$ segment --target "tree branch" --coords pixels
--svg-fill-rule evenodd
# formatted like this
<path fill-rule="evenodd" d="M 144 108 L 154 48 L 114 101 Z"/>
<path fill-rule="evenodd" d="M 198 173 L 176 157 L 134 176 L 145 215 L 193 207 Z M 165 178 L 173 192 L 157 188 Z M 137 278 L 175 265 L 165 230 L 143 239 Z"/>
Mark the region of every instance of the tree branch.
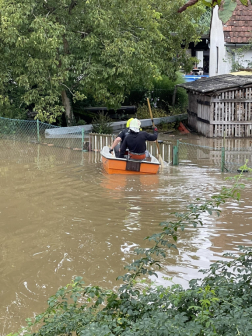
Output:
<path fill-rule="evenodd" d="M 76 31 L 76 33 L 80 33 L 82 36 L 83 37 L 90 35 L 88 34 L 90 33 L 80 31 Z"/>
<path fill-rule="evenodd" d="M 69 87 L 62 83 L 60 83 L 61 85 L 66 87 L 73 96 L 74 96 L 74 94 L 70 89 Z"/>
<path fill-rule="evenodd" d="M 189 0 L 187 3 L 178 9 L 178 13 L 180 13 L 186 10 L 186 8 L 192 6 L 198 2 L 200 0 Z"/>
<path fill-rule="evenodd" d="M 71 14 L 72 9 L 77 5 L 77 1 L 73 0 L 72 1 L 69 7 L 69 14 Z"/>

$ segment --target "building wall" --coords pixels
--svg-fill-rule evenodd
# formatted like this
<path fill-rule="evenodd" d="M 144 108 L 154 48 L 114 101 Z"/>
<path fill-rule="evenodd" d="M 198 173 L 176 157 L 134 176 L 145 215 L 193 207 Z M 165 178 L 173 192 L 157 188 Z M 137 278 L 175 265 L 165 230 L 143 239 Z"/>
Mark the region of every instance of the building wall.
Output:
<path fill-rule="evenodd" d="M 188 125 L 193 129 L 199 133 L 205 135 L 203 136 L 210 137 L 211 135 L 211 127 L 210 123 L 211 117 L 211 97 L 207 96 L 203 94 L 203 95 L 197 94 L 199 93 L 188 92 L 189 101 L 188 108 Z"/>
<path fill-rule="evenodd" d="M 236 64 L 239 63 L 240 67 L 241 68 L 245 68 L 250 67 L 251 69 L 252 57 L 252 50 L 246 50 L 242 51 L 241 49 L 242 47 L 238 45 L 237 47 L 237 45 L 234 47 L 229 47 L 229 50 L 232 52 L 233 56 L 234 54 L 233 59 L 236 63 Z"/>
<path fill-rule="evenodd" d="M 213 76 L 218 75 L 230 73 L 234 70 L 233 67 L 235 64 L 239 68 L 245 67 L 243 68 L 251 67 L 250 62 L 252 63 L 252 50 L 240 50 L 246 45 L 238 44 L 233 43 L 233 46 L 227 45 L 224 40 L 223 24 L 218 15 L 218 6 L 215 6 L 213 10 L 210 35 L 210 51 L 209 72 L 209 76 Z"/>
<path fill-rule="evenodd" d="M 190 91 L 188 93 L 189 102 L 188 107 L 188 125 L 197 132 L 207 137 L 252 137 L 252 84 L 250 87 L 242 88 L 238 87 L 219 92 L 212 96 L 202 93 Z"/>
<path fill-rule="evenodd" d="M 232 55 L 229 55 L 226 49 L 224 40 L 223 25 L 221 21 L 218 16 L 218 6 L 215 6 L 213 10 L 210 35 L 210 57 L 209 72 L 209 76 L 213 76 L 222 74 L 226 74 L 231 72 L 232 64 Z"/>

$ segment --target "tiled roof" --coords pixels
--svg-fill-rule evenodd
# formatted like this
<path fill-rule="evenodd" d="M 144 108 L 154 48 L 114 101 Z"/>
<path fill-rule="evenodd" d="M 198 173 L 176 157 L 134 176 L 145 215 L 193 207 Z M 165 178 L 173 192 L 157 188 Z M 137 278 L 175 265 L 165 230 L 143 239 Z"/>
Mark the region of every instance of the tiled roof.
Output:
<path fill-rule="evenodd" d="M 229 90 L 229 89 L 237 87 L 250 86 L 252 87 L 252 73 L 251 76 L 237 76 L 229 74 L 222 74 L 224 75 L 211 76 L 213 77 L 206 78 L 202 78 L 194 81 L 176 85 L 182 87 L 189 91 L 194 91 L 204 93 L 209 93 L 215 91 Z"/>
<path fill-rule="evenodd" d="M 237 4 L 236 8 L 233 13 L 232 17 L 223 25 L 224 35 L 224 39 L 226 43 L 248 43 L 251 41 L 252 37 L 252 5 L 250 1 L 248 1 L 248 6 L 246 7 L 241 4 L 240 0 L 237 0 Z"/>

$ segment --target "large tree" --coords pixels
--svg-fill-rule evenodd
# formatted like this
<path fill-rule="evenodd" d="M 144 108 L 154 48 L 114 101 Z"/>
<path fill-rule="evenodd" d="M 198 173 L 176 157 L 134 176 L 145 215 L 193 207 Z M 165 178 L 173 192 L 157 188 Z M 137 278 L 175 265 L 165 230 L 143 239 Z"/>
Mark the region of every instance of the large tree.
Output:
<path fill-rule="evenodd" d="M 181 45 L 194 41 L 198 41 L 200 34 L 198 19 L 203 11 L 203 6 L 194 6 L 186 11 L 182 17 L 177 11 L 183 4 L 184 0 L 70 0 L 0 0 L 0 11 L 1 15 L 0 30 L 0 103 L 3 107 L 11 104 L 9 86 L 15 86 L 23 93 L 20 99 L 20 105 L 32 106 L 37 113 L 40 120 L 52 122 L 60 115 L 65 112 L 69 121 L 72 117 L 71 96 L 73 100 L 84 99 L 86 94 L 92 94 L 96 99 L 104 102 L 109 106 L 117 106 L 121 103 L 131 87 L 138 85 L 150 86 L 154 77 L 158 77 L 163 74 L 173 76 L 180 66 L 187 67 L 189 63 L 189 58 Z"/>

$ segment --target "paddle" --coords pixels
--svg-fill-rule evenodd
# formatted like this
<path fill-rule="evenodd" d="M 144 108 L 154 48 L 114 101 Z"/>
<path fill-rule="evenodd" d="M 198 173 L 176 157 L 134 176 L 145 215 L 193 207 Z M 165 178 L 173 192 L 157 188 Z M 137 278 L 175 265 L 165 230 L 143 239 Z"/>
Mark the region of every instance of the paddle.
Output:
<path fill-rule="evenodd" d="M 160 160 L 161 168 L 165 167 L 164 166 L 164 162 L 161 156 L 160 151 L 159 145 L 157 140 L 155 141 L 156 143 L 158 156 L 159 162 Z M 155 127 L 155 126 L 154 122 L 151 108 L 149 100 L 149 98 L 147 98 L 147 101 L 150 115 L 153 127 Z"/>

